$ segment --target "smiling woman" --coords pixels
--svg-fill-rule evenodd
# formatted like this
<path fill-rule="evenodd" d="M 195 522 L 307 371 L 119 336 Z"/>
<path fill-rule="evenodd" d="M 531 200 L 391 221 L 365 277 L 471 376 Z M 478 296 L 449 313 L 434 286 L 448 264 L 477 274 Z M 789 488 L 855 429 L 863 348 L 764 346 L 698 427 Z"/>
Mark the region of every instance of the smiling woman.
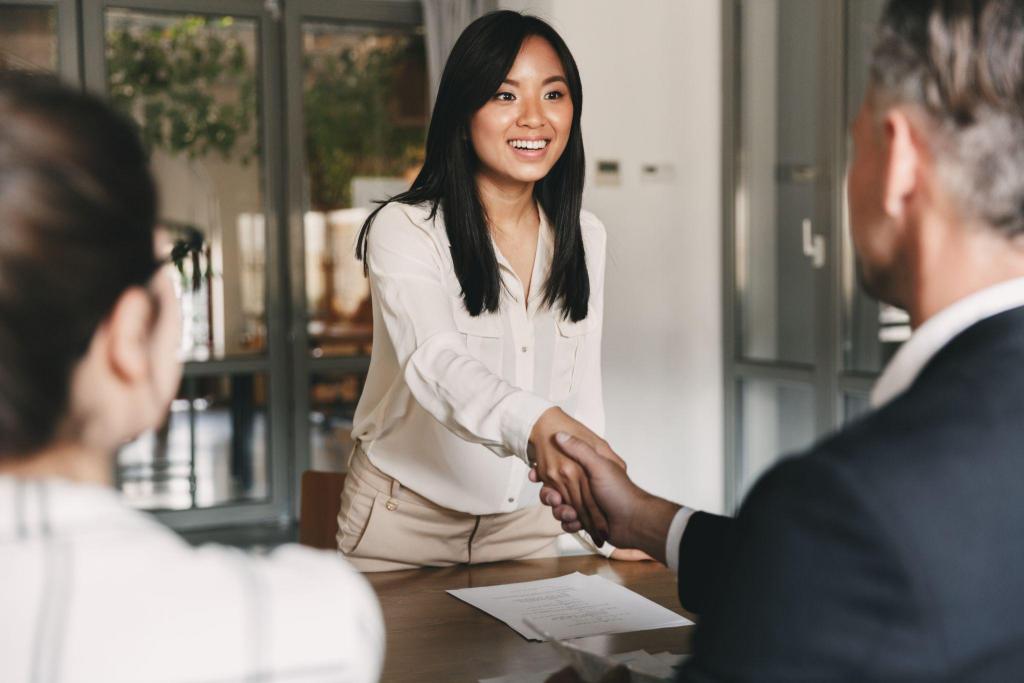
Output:
<path fill-rule="evenodd" d="M 519 55 L 507 76 L 503 79 L 498 92 L 472 116 L 470 130 L 471 143 L 481 164 L 476 179 L 492 185 L 541 181 L 564 151 L 573 125 L 574 104 L 568 93 L 569 88 L 559 56 L 549 42 L 537 36 L 530 36 L 523 42 Z"/>
<path fill-rule="evenodd" d="M 394 197 L 370 215 L 362 229 L 357 249 L 370 280 L 374 320 L 373 354 L 368 378 L 354 421 L 355 448 L 342 500 L 338 539 L 341 550 L 363 571 L 537 557 L 559 553 L 559 526 L 537 502 L 540 479 L 577 503 L 587 530 L 601 546 L 606 525 L 579 467 L 556 448 L 553 438 L 558 431 L 571 432 L 621 464 L 599 435 L 604 427 L 600 369 L 606 231 L 596 216 L 581 210 L 585 156 L 580 127 L 582 88 L 578 69 L 563 39 L 543 20 L 506 11 L 489 14 L 469 25 L 456 43 L 444 69 L 427 138 L 424 165 L 410 190 Z"/>

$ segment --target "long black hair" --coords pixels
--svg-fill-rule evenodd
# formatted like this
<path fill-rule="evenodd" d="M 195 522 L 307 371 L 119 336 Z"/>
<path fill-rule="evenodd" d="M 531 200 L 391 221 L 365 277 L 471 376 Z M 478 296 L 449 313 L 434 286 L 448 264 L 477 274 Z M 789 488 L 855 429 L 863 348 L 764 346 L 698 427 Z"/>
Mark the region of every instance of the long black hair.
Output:
<path fill-rule="evenodd" d="M 409 190 L 392 197 L 370 214 L 362 227 L 357 244 L 357 257 L 366 261 L 369 231 L 378 212 L 390 201 L 411 205 L 430 203 L 430 220 L 442 211 L 465 307 L 472 315 L 499 310 L 500 279 L 497 261 L 475 180 L 478 160 L 469 137 L 470 117 L 493 97 L 512 67 L 524 40 L 533 35 L 544 39 L 553 47 L 563 66 L 573 106 L 573 119 L 566 148 L 547 175 L 535 184 L 534 195 L 554 229 L 554 253 L 542 301 L 549 306 L 561 305 L 563 317 L 576 321 L 587 317 L 590 289 L 580 222 L 585 165 L 581 128 L 582 88 L 578 68 L 564 41 L 552 27 L 540 19 L 512 11 L 496 11 L 475 20 L 463 31 L 453 48 L 444 68 L 427 136 L 424 165 Z"/>

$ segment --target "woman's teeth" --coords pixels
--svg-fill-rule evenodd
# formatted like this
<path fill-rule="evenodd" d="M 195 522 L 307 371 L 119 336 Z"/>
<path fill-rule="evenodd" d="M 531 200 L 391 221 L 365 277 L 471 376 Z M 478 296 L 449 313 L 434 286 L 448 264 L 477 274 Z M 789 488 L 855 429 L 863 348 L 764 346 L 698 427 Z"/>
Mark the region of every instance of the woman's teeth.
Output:
<path fill-rule="evenodd" d="M 512 140 L 508 143 L 515 148 L 519 149 L 536 150 L 543 149 L 547 146 L 548 142 L 547 140 Z"/>

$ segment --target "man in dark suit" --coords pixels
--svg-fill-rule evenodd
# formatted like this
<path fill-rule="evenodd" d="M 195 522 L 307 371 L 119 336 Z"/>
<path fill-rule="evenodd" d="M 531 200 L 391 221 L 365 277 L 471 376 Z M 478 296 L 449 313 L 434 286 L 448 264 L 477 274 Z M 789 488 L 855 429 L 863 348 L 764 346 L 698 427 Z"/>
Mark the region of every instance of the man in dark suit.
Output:
<path fill-rule="evenodd" d="M 608 540 L 621 547 L 636 547 L 677 569 L 681 604 L 700 615 L 693 656 L 680 675 L 683 680 L 777 681 L 1024 680 L 1024 2 L 1020 0 L 892 0 L 885 10 L 871 67 L 871 84 L 853 129 L 854 153 L 847 186 L 853 237 L 863 284 L 872 295 L 909 311 L 915 331 L 884 372 L 873 393 L 874 411 L 805 453 L 782 461 L 757 483 L 734 520 L 688 509 L 643 492 L 618 468 L 575 439 L 559 436 L 563 449 L 587 470 L 595 498 L 609 519 Z M 547 488 L 540 493 L 568 532 L 581 528 L 574 511 Z"/>

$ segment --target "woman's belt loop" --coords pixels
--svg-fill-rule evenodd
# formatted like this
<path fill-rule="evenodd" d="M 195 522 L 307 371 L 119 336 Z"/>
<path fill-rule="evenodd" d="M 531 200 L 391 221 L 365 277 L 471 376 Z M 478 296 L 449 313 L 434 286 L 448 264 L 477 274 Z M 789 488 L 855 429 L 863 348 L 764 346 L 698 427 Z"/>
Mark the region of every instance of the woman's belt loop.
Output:
<path fill-rule="evenodd" d="M 390 497 L 385 506 L 387 510 L 394 511 L 398 509 L 398 500 L 401 489 L 401 485 L 399 481 L 391 476 Z"/>

